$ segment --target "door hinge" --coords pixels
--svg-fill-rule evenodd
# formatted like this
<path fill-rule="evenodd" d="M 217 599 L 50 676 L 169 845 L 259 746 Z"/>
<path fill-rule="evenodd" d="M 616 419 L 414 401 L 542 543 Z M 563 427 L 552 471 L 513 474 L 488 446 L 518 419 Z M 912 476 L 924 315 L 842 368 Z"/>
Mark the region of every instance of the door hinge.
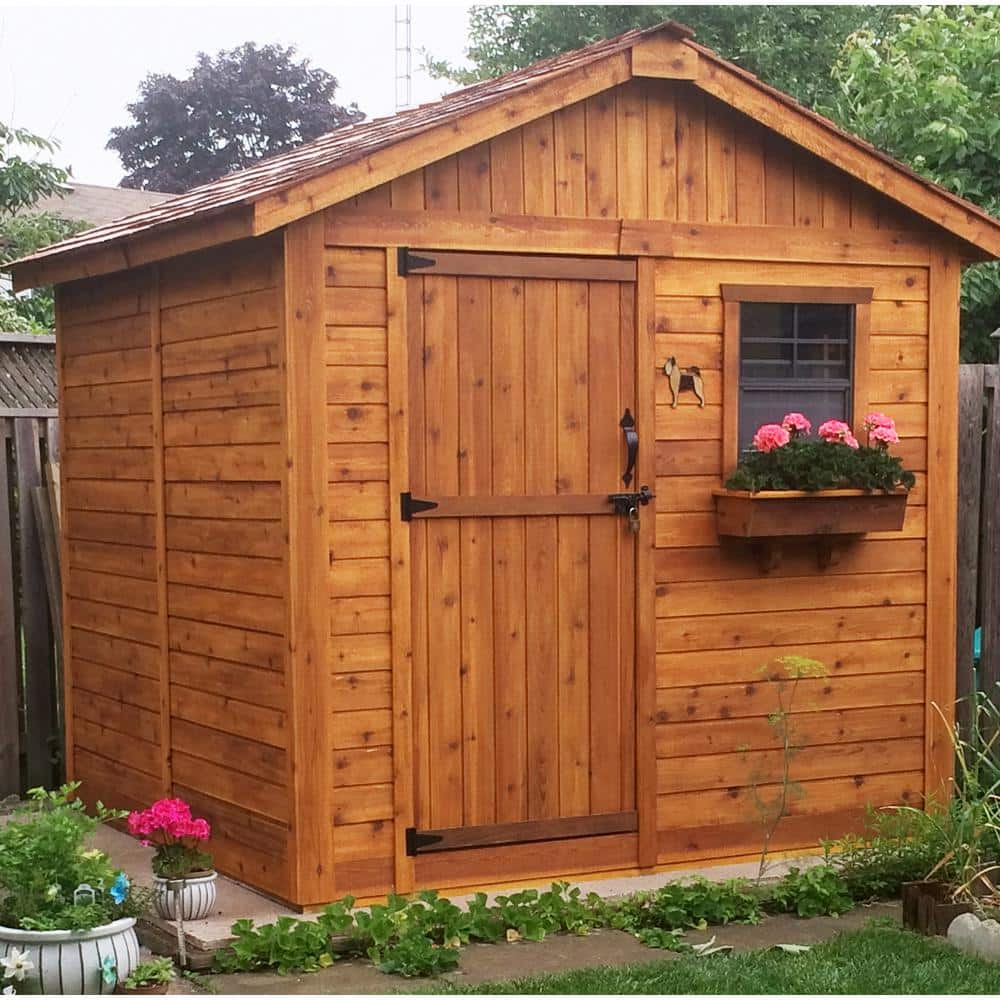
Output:
<path fill-rule="evenodd" d="M 433 267 L 437 261 L 433 258 L 421 256 L 411 253 L 408 247 L 398 247 L 398 275 L 405 276 L 415 270 Z"/>
<path fill-rule="evenodd" d="M 404 521 L 410 521 L 417 514 L 434 509 L 438 506 L 437 502 L 415 498 L 409 491 L 400 493 L 400 505 L 401 519 Z"/>
<path fill-rule="evenodd" d="M 406 855 L 411 856 L 415 856 L 423 848 L 429 847 L 442 841 L 442 836 L 438 835 L 418 832 L 415 827 L 408 827 L 405 832 Z"/>

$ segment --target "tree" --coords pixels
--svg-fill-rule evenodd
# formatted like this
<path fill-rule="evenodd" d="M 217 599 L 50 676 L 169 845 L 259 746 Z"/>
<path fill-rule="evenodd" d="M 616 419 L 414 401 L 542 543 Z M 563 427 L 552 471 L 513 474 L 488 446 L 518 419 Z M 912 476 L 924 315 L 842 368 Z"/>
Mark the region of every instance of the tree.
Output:
<path fill-rule="evenodd" d="M 497 5 L 472 7 L 469 17 L 469 45 L 466 53 L 473 65 L 468 71 L 428 57 L 427 64 L 432 74 L 467 83 L 493 76 L 637 27 L 647 27 L 670 18 L 694 28 L 697 40 L 810 106 L 833 95 L 830 69 L 846 36 L 867 24 L 877 34 L 883 33 L 902 8 L 867 6 L 755 6 Z"/>
<path fill-rule="evenodd" d="M 997 7 L 937 7 L 906 13 L 885 38 L 863 29 L 851 35 L 834 67 L 834 78 L 839 88 L 829 112 L 844 125 L 938 183 L 971 200 L 993 214 L 1000 214 L 1000 171 L 996 162 L 1000 136 L 1000 13 Z M 1000 267 L 992 262 L 967 269 L 963 281 L 962 356 L 965 361 L 995 361 L 997 352 L 988 335 L 1000 322 Z"/>
<path fill-rule="evenodd" d="M 230 51 L 220 51 L 214 58 L 201 52 L 189 77 L 180 80 L 171 75 L 149 74 L 139 86 L 139 99 L 127 107 L 132 123 L 112 129 L 107 148 L 117 152 L 127 172 L 121 186 L 179 193 L 288 150 L 340 126 L 361 120 L 364 116 L 355 103 L 345 108 L 333 101 L 339 82 L 325 70 L 311 67 L 308 60 L 295 61 L 295 48 L 247 43 Z"/>
<path fill-rule="evenodd" d="M 9 275 L 5 273 L 5 264 L 63 238 L 82 227 L 43 213 L 22 214 L 42 197 L 57 193 L 69 177 L 68 171 L 41 157 L 56 153 L 59 144 L 24 130 L 0 122 L 0 331 L 49 332 L 54 322 L 52 288 L 36 290 L 16 297 L 10 289 Z M 33 149 L 35 156 L 27 156 Z"/>

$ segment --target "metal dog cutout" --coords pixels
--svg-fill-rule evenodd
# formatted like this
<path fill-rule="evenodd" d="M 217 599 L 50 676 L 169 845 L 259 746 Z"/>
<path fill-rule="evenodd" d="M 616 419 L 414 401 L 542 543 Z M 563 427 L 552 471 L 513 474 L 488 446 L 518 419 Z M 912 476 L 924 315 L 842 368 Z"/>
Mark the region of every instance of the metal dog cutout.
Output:
<path fill-rule="evenodd" d="M 704 386 L 702 377 L 699 367 L 693 365 L 686 368 L 678 367 L 675 357 L 671 356 L 666 361 L 663 367 L 664 372 L 668 379 L 672 395 L 672 408 L 677 408 L 679 395 L 682 391 L 689 390 L 695 394 L 701 407 L 705 406 Z"/>

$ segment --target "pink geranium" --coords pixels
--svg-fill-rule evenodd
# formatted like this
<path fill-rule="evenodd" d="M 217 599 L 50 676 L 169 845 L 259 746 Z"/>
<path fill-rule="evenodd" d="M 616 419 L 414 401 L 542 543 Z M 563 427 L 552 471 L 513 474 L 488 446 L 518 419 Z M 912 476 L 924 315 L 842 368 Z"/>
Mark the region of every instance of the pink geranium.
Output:
<path fill-rule="evenodd" d="M 874 442 L 875 446 L 887 449 L 890 445 L 899 443 L 900 439 L 898 434 L 894 427 L 881 426 L 877 426 L 869 430 L 869 443 Z"/>
<path fill-rule="evenodd" d="M 779 424 L 766 424 L 759 427 L 753 437 L 752 442 L 753 447 L 759 452 L 766 453 L 788 444 L 791 438 L 789 431 Z"/>
<path fill-rule="evenodd" d="M 850 426 L 842 420 L 830 419 L 820 425 L 818 429 L 818 436 L 827 443 L 843 443 L 850 444 L 850 440 L 854 442 L 850 447 L 858 447 L 858 444 L 852 433 Z"/>
<path fill-rule="evenodd" d="M 863 425 L 864 429 L 869 432 L 879 428 L 883 428 L 895 430 L 895 424 L 894 419 L 883 413 L 877 412 L 871 412 L 864 418 Z"/>
<path fill-rule="evenodd" d="M 788 431 L 793 439 L 802 436 L 808 435 L 811 431 L 811 422 L 802 413 L 796 412 L 791 412 L 784 416 L 781 426 Z"/>
<path fill-rule="evenodd" d="M 127 820 L 129 833 L 142 839 L 144 844 L 182 844 L 187 847 L 194 847 L 198 843 L 210 839 L 211 829 L 206 819 L 193 817 L 189 806 L 183 799 L 160 799 L 144 811 L 130 813 Z"/>

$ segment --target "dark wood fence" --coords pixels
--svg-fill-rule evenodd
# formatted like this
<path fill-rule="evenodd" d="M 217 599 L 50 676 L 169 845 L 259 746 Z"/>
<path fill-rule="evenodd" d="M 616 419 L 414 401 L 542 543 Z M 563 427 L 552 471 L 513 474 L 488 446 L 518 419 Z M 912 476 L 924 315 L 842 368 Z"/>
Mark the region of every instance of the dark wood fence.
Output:
<path fill-rule="evenodd" d="M 0 412 L 0 798 L 39 785 L 49 786 L 61 780 L 63 763 L 60 684 L 61 614 L 58 581 L 58 425 L 52 411 L 37 410 L 28 416 Z"/>
<path fill-rule="evenodd" d="M 958 719 L 960 723 L 968 721 L 967 702 L 962 702 L 975 690 L 994 692 L 1000 679 L 1000 487 L 1000 365 L 962 365 L 960 375 L 959 431 L 959 494 L 957 576 L 957 671 Z M 978 626 L 981 631 L 981 653 L 977 671 L 973 666 L 974 635 Z"/>

